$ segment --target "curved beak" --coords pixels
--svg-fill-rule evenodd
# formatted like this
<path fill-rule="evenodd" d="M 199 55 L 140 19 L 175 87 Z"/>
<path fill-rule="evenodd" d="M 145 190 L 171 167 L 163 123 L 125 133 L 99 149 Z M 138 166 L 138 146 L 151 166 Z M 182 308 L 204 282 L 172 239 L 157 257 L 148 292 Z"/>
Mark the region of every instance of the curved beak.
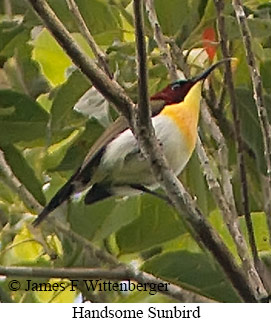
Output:
<path fill-rule="evenodd" d="M 193 78 L 192 77 L 192 81 L 196 83 L 196 82 L 206 79 L 212 71 L 220 65 L 224 63 L 232 60 L 234 58 L 226 58 L 224 59 L 219 61 L 211 66 L 207 69 L 201 74 Z"/>

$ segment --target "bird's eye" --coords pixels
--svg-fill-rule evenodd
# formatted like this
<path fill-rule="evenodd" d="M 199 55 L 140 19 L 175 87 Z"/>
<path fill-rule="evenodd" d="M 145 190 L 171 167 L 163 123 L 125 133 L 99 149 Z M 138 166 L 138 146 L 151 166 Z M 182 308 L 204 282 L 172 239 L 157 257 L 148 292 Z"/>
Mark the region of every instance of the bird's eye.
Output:
<path fill-rule="evenodd" d="M 178 89 L 179 87 L 180 89 L 180 84 L 179 83 L 175 83 L 171 85 L 171 89 L 174 91 Z"/>

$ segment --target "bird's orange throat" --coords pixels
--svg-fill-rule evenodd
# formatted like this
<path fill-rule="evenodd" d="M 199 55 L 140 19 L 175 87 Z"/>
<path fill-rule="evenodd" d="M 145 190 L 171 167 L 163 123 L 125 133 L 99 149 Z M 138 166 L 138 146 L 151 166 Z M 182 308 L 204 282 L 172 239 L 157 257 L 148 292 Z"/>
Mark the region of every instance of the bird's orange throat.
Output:
<path fill-rule="evenodd" d="M 189 154 L 191 154 L 194 150 L 197 138 L 197 131 L 199 116 L 200 105 L 201 93 L 201 81 L 200 83 L 195 84 L 189 92 L 184 101 L 180 103 L 165 106 L 161 113 L 162 114 L 172 118 L 179 128 L 184 138 Z"/>
<path fill-rule="evenodd" d="M 185 139 L 188 151 L 191 152 L 194 150 L 197 136 L 197 127 L 198 123 L 199 109 L 192 109 L 189 107 L 179 107 L 180 104 L 175 104 L 174 106 L 170 106 L 170 109 L 167 109 L 162 112 L 163 115 L 166 115 L 174 120 L 174 121 L 178 126 L 181 132 Z"/>

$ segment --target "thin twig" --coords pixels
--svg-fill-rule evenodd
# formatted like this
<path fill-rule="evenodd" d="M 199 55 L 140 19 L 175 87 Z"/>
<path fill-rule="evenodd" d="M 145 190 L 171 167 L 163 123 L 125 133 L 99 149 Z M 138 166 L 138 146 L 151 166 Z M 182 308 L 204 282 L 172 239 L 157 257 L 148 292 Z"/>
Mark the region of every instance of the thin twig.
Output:
<path fill-rule="evenodd" d="M 216 105 L 215 109 L 218 115 L 219 115 L 220 117 L 223 112 L 224 104 L 226 96 L 226 88 L 227 87 L 223 86 L 221 91 L 219 99 Z M 222 84 L 225 84 L 226 83 L 226 79 L 225 74 L 223 80 Z"/>
<path fill-rule="evenodd" d="M 65 267 L 59 268 L 36 267 L 10 266 L 0 266 L 0 274 L 9 277 L 22 277 L 45 278 L 67 278 L 88 279 L 92 279 L 99 278 L 104 279 L 119 280 L 123 280 L 125 276 L 128 280 L 131 276 L 130 272 L 124 268 L 111 269 L 97 268 L 63 268 Z"/>
<path fill-rule="evenodd" d="M 214 301 L 201 295 L 199 295 L 191 291 L 188 291 L 178 286 L 171 283 L 168 287 L 168 291 L 162 291 L 165 295 L 169 296 L 182 302 L 193 302 L 191 303 L 200 302 L 207 302 L 209 303 Z M 132 278 L 136 281 L 140 283 L 154 284 L 161 283 L 166 283 L 162 280 L 157 278 L 150 274 L 140 271 L 133 271 Z"/>
<path fill-rule="evenodd" d="M 168 40 L 168 42 L 171 48 L 172 52 L 173 61 L 175 62 L 177 66 L 176 68 L 179 67 L 183 73 L 186 78 L 188 78 L 190 75 L 190 66 L 187 64 L 185 55 L 184 54 L 177 45 L 175 41 L 173 40 Z"/>
<path fill-rule="evenodd" d="M 216 142 L 218 146 L 218 151 L 219 167 L 221 171 L 221 182 L 224 196 L 231 211 L 233 219 L 237 216 L 237 212 L 236 207 L 231 180 L 231 175 L 229 170 L 228 159 L 229 154 L 227 145 L 224 137 L 220 129 L 211 115 L 204 101 L 201 107 L 201 115 L 211 135 Z"/>
<path fill-rule="evenodd" d="M 248 186 L 244 158 L 243 145 L 243 141 L 241 135 L 240 121 L 238 112 L 236 99 L 234 89 L 233 79 L 230 62 L 226 62 L 226 69 L 225 76 L 230 98 L 234 123 L 235 137 L 237 145 L 238 160 L 241 183 L 242 193 L 242 200 L 244 212 L 248 233 L 250 245 L 252 252 L 256 268 L 259 261 L 258 253 L 256 243 L 254 231 L 252 223 L 249 205 Z M 228 36 L 225 27 L 225 22 L 223 13 L 224 5 L 224 1 L 218 0 L 214 0 L 215 6 L 217 11 L 218 27 L 219 34 L 220 38 L 221 48 L 224 58 L 230 58 L 229 51 L 227 44 Z"/>
<path fill-rule="evenodd" d="M 66 0 L 67 3 L 69 8 L 73 14 L 77 21 L 80 30 L 82 34 L 88 43 L 93 52 L 93 53 L 98 60 L 99 64 L 107 75 L 112 79 L 112 74 L 111 74 L 107 63 L 107 59 L 105 54 L 96 43 L 94 38 L 91 33 L 89 28 L 86 24 L 84 19 L 81 14 L 79 9 L 75 1 L 73 0 Z"/>
<path fill-rule="evenodd" d="M 146 48 L 144 31 L 143 12 L 143 4 L 141 0 L 136 0 L 133 2 L 134 6 L 135 18 L 136 38 L 138 65 L 138 127 L 141 134 L 140 137 L 144 136 L 144 132 L 149 131 L 147 130 L 151 129 L 153 135 L 154 131 L 151 122 L 151 113 L 149 105 L 148 88 L 147 62 Z M 145 128 L 147 123 L 147 129 Z"/>
<path fill-rule="evenodd" d="M 204 171 L 209 189 L 211 191 L 214 198 L 222 213 L 222 215 L 235 244 L 238 254 L 242 262 L 243 267 L 247 276 L 250 280 L 251 284 L 254 286 L 254 290 L 260 289 L 264 290 L 264 287 L 256 269 L 250 257 L 247 245 L 244 237 L 240 229 L 237 217 L 237 213 L 235 207 L 232 200 L 233 199 L 232 192 L 232 186 L 230 182 L 230 178 L 228 173 L 228 169 L 224 169 L 226 172 L 228 178 L 226 180 L 224 175 L 224 179 L 226 182 L 224 189 L 226 185 L 227 192 L 223 192 L 220 184 L 215 176 L 213 171 L 210 165 L 210 161 L 201 142 L 200 138 L 198 135 L 197 147 L 196 149 L 201 165 L 204 165 L 203 170 Z M 229 193 L 229 197 L 227 199 L 225 198 L 226 194 L 224 193 Z"/>
<path fill-rule="evenodd" d="M 162 60 L 167 68 L 169 72 L 170 76 L 171 81 L 178 79 L 177 67 L 176 66 L 173 62 L 170 51 L 165 40 L 165 38 L 162 32 L 162 29 L 158 21 L 157 15 L 155 9 L 153 0 L 146 0 L 145 3 L 147 15 L 154 32 L 154 38 L 157 44 L 162 56 Z"/>
<path fill-rule="evenodd" d="M 255 56 L 252 49 L 252 38 L 251 33 L 249 29 L 247 19 L 244 10 L 243 6 L 240 0 L 233 0 L 232 2 L 239 25 L 241 32 L 244 45 L 246 53 L 247 62 L 249 67 L 253 86 L 254 94 L 254 98 L 258 113 L 258 116 L 261 128 L 263 140 L 264 148 L 264 154 L 266 163 L 267 171 L 268 184 L 266 188 L 268 190 L 266 198 L 265 207 L 269 232 L 269 239 L 271 244 L 271 135 L 270 124 L 268 119 L 267 110 L 264 103 L 263 88 L 261 77 L 257 67 Z"/>

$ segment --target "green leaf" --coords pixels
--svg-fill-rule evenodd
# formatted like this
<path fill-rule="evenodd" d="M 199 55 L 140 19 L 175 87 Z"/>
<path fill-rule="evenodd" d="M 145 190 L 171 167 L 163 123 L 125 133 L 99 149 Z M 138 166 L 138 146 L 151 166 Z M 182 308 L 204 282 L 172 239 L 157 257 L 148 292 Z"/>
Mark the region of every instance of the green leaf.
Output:
<path fill-rule="evenodd" d="M 166 1 L 162 0 L 155 0 L 155 7 L 160 24 L 164 34 L 171 36 L 180 31 L 184 24 L 186 24 L 187 20 L 189 16 L 189 6 L 187 0 L 178 1 L 180 0 L 170 0 Z"/>
<path fill-rule="evenodd" d="M 237 39 L 232 43 L 233 48 L 232 52 L 233 52 L 235 57 L 238 58 L 238 64 L 235 72 L 234 73 L 234 82 L 236 87 L 240 87 L 242 86 L 247 87 L 248 83 L 249 85 L 251 81 L 250 72 L 247 63 L 245 49 L 243 45 L 243 43 L 241 39 Z"/>
<path fill-rule="evenodd" d="M 181 176 L 185 184 L 189 189 L 190 193 L 197 198 L 197 203 L 200 208 L 204 214 L 209 214 L 213 206 L 213 204 L 209 192 L 204 176 L 202 172 L 200 163 L 198 159 L 197 154 L 194 153 L 189 161 L 189 162 Z"/>
<path fill-rule="evenodd" d="M 270 75 L 271 67 L 271 61 L 270 59 L 262 62 L 261 63 L 260 68 L 260 72 L 262 79 L 263 83 L 263 87 L 266 89 L 271 90 L 271 79 Z"/>
<path fill-rule="evenodd" d="M 13 56 L 13 58 L 18 57 L 18 50 L 25 47 L 29 46 L 28 42 L 30 41 L 31 34 L 31 30 L 26 28 L 24 28 L 24 29 L 9 41 L 1 51 L 0 54 L 2 56 L 5 58 L 8 58 Z"/>
<path fill-rule="evenodd" d="M 118 303 L 172 303 L 174 302 L 173 298 L 170 297 L 158 292 L 154 291 L 132 291 L 134 292 L 125 293 L 121 293 L 118 298 Z"/>
<path fill-rule="evenodd" d="M 12 11 L 13 15 L 22 14 L 26 13 L 25 12 L 29 7 L 24 1 L 18 0 L 12 0 Z M 5 3 L 6 2 L 2 1 L 0 3 L 0 13 L 2 14 L 6 14 L 6 10 Z"/>
<path fill-rule="evenodd" d="M 17 142 L 34 140 L 40 137 L 45 137 L 48 120 L 48 113 L 38 104 L 25 95 L 9 90 L 0 90 L 0 143 L 5 144 Z"/>
<path fill-rule="evenodd" d="M 130 223 L 139 216 L 138 211 L 138 205 L 140 197 L 132 197 L 128 198 L 118 199 L 117 198 L 115 207 L 112 210 L 104 220 L 103 224 L 97 229 L 94 236 L 94 240 L 98 240 L 103 239 L 107 237 L 111 234 L 117 231 L 126 225 Z"/>
<path fill-rule="evenodd" d="M 28 43 L 24 43 L 20 45 L 16 41 L 16 49 L 14 57 L 9 59 L 4 66 L 5 71 L 9 80 L 9 82 L 13 89 L 17 91 L 22 93 L 26 93 L 34 99 L 42 93 L 46 93 L 49 89 L 48 83 L 44 77 L 40 72 L 39 65 L 32 58 L 32 47 Z"/>
<path fill-rule="evenodd" d="M 218 301 L 225 302 L 240 302 L 240 300 L 223 272 L 206 254 L 198 253 L 193 253 L 185 251 L 177 251 L 175 252 L 170 252 L 157 256 L 146 262 L 142 267 L 143 270 L 168 281 L 171 281 L 187 289 L 195 291 L 205 296 L 213 298 Z"/>
<path fill-rule="evenodd" d="M 251 19 L 246 20 L 248 21 L 248 25 L 253 38 L 260 38 L 269 37 L 271 34 L 271 23 L 270 19 L 249 18 Z M 237 21 L 235 17 L 229 16 L 225 16 L 225 22 L 228 36 L 229 40 L 232 40 L 241 37 L 240 33 L 240 29 Z"/>
<path fill-rule="evenodd" d="M 166 202 L 162 200 L 144 193 L 139 198 L 137 209 L 139 217 L 134 221 L 117 232 L 116 239 L 119 249 L 122 254 L 142 251 L 172 239 L 180 235 L 186 231 L 181 220 L 173 208 L 169 206 Z"/>
<path fill-rule="evenodd" d="M 65 73 L 67 68 L 73 64 L 71 60 L 60 46 L 49 32 L 45 28 L 36 38 L 33 43 L 34 47 L 33 53 L 33 57 L 40 65 L 43 73 L 54 86 L 58 85 L 62 83 L 67 79 Z"/>
<path fill-rule="evenodd" d="M 51 127 L 53 131 L 61 129 L 67 125 L 71 125 L 74 121 L 73 118 L 76 112 L 73 111 L 73 107 L 82 95 L 87 91 L 90 86 L 89 81 L 85 77 L 80 71 L 76 70 L 71 75 L 65 83 L 59 88 L 55 98 L 53 102 L 51 110 L 52 118 Z"/>
<path fill-rule="evenodd" d="M 12 145 L 9 145 L 0 147 L 4 150 L 5 159 L 15 175 L 19 180 L 30 192 L 38 201 L 40 204 L 45 205 L 45 199 L 44 195 L 42 191 L 42 185 L 36 176 L 32 167 L 30 166 L 21 153 L 21 152 Z"/>
<path fill-rule="evenodd" d="M 14 197 L 14 192 L 6 185 L 5 185 L 4 181 L 1 181 L 0 184 L 0 209 L 3 210 L 5 209 L 6 212 L 8 212 L 8 208 L 7 206 L 14 203 L 15 195 Z M 1 175 L 1 170 L 0 173 Z"/>
<path fill-rule="evenodd" d="M 263 212 L 252 212 L 251 215 L 256 241 L 257 249 L 261 252 L 267 252 L 271 250 L 268 240 L 268 229 L 267 225 L 266 216 Z M 210 215 L 209 219 L 211 223 L 218 232 L 229 249 L 234 255 L 237 261 L 240 261 L 237 252 L 235 244 L 228 230 L 227 226 L 218 210 L 216 210 Z M 249 239 L 248 241 L 246 222 L 244 216 L 238 218 L 240 225 L 241 230 L 248 244 L 249 244 Z"/>
<path fill-rule="evenodd" d="M 76 170 L 82 163 L 88 152 L 90 148 L 99 137 L 105 129 L 94 119 L 92 119 L 87 121 L 86 126 L 84 131 L 75 143 L 68 149 L 66 154 L 61 163 L 57 167 L 51 170 L 58 171 Z"/>
<path fill-rule="evenodd" d="M 114 6 L 110 5 L 107 1 L 95 0 L 77 0 L 76 2 L 89 30 L 90 30 L 96 41 L 98 40 L 98 45 L 108 45 L 112 43 L 116 38 L 121 40 L 122 34 L 121 27 L 118 22 L 119 18 L 119 13 Z M 50 0 L 49 3 L 60 19 L 71 32 L 78 32 L 78 26 L 71 12 L 68 8 L 67 4 L 65 0 Z M 100 42 L 96 35 L 101 33 L 105 34 L 102 42 Z M 111 35 L 112 30 L 115 34 Z"/>
<path fill-rule="evenodd" d="M 179 46 L 185 49 L 189 49 L 192 47 L 198 46 L 197 43 L 202 41 L 202 34 L 203 30 L 207 27 L 213 26 L 216 20 L 217 16 L 215 6 L 213 0 L 204 0 L 199 3 L 198 9 L 201 19 L 199 23 L 196 23 L 196 27 L 194 27 L 195 23 L 191 22 L 191 16 L 196 14 L 194 13 L 196 5 L 194 1 L 190 1 L 190 11 L 188 17 L 190 18 L 186 20 L 186 24 L 183 28 L 183 31 L 179 35 L 177 41 Z M 230 2 L 225 2 L 224 14 L 229 14 L 233 11 L 232 6 Z M 184 31 L 186 31 L 185 36 L 182 35 Z M 190 26 L 193 27 L 192 31 Z"/>
<path fill-rule="evenodd" d="M 22 24 L 20 24 L 16 21 L 4 21 L 0 23 L 0 55 L 1 53 L 1 52 L 7 45 L 10 42 L 19 34 L 24 31 L 24 28 Z"/>
<path fill-rule="evenodd" d="M 238 262 L 239 260 L 236 248 L 233 240 L 228 230 L 226 223 L 225 223 L 220 211 L 221 210 L 216 209 L 210 214 L 209 219 L 209 220 L 212 225 L 217 231 L 223 240 L 223 241 L 227 246 L 231 252 L 232 252 Z"/>
<path fill-rule="evenodd" d="M 261 252 L 266 251 L 264 252 L 271 251 L 271 248 L 269 242 L 269 236 L 266 216 L 264 212 L 256 212 L 251 214 L 254 232 L 255 234 L 257 249 Z M 244 233 L 246 233 L 247 243 L 248 241 L 247 232 L 246 228 L 245 219 L 243 216 L 240 220 L 240 222 L 241 228 Z"/>
<path fill-rule="evenodd" d="M 78 138 L 82 132 L 84 130 L 80 129 L 76 129 L 66 138 L 60 141 L 49 146 L 46 152 L 46 156 L 44 158 L 43 163 L 44 169 L 54 169 L 63 159 L 67 151 Z"/>
<path fill-rule="evenodd" d="M 239 113 L 240 115 L 242 136 L 250 147 L 255 152 L 257 159 L 258 164 L 262 172 L 265 173 L 266 171 L 266 167 L 265 163 L 264 154 L 262 134 L 254 99 L 253 98 L 252 91 L 244 88 L 236 88 L 235 92 L 238 99 L 237 101 Z M 271 106 L 271 96 L 264 96 L 266 106 Z M 269 118 L 270 121 L 270 115 Z"/>
<path fill-rule="evenodd" d="M 59 0 L 57 1 L 53 0 L 49 0 L 48 2 L 50 6 L 56 14 L 59 19 L 63 22 L 66 27 L 71 32 L 77 32 L 78 30 L 78 28 L 75 17 L 74 16 L 71 11 L 72 10 L 69 10 L 66 0 Z M 78 0 L 76 0 L 76 3 L 78 3 Z"/>
<path fill-rule="evenodd" d="M 112 209 L 116 206 L 116 201 L 112 198 L 99 202 L 95 203 L 89 206 L 85 205 L 83 200 L 79 201 L 75 201 L 69 205 L 68 216 L 69 221 L 71 225 L 72 230 L 73 230 L 88 239 L 93 239 L 97 231 L 102 225 L 105 220 L 110 214 Z"/>
<path fill-rule="evenodd" d="M 73 229 L 85 237 L 92 240 L 102 240 L 134 220 L 138 215 L 137 209 L 138 197 L 132 197 L 127 199 L 125 198 L 121 199 L 111 198 L 93 204 L 88 206 L 84 204 L 83 200 L 79 201 L 75 201 L 70 205 L 68 213 L 69 215 L 69 221 Z"/>
<path fill-rule="evenodd" d="M 77 0 L 77 3 L 83 17 L 88 27 L 91 31 L 99 45 L 110 45 L 116 38 L 121 40 L 122 36 L 122 32 L 119 23 L 119 13 L 113 5 L 109 5 L 107 1 L 91 0 L 91 5 L 89 0 Z M 102 41 L 95 37 L 97 35 L 103 33 L 107 33 L 106 34 Z M 113 31 L 113 34 L 110 33 Z"/>

